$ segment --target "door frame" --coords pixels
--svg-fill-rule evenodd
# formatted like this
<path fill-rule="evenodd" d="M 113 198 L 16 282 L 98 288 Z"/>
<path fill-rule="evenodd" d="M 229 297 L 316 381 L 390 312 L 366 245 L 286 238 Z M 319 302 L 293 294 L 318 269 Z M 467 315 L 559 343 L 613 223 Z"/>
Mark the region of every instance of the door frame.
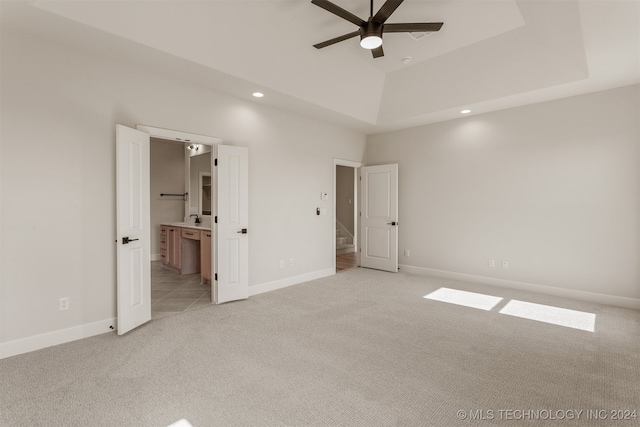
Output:
<path fill-rule="evenodd" d="M 138 124 L 135 129 L 149 134 L 150 138 L 160 139 L 185 143 L 192 143 L 211 146 L 212 177 L 213 175 L 214 167 L 213 163 L 216 156 L 215 151 L 215 147 L 223 142 L 221 138 L 184 132 Z M 211 238 L 211 265 L 213 270 L 215 264 L 216 252 L 216 239 Z M 185 168 L 185 192 L 190 193 L 190 174 L 187 173 Z M 185 203 L 185 215 L 188 214 L 189 198 L 193 196 L 189 194 Z M 211 300 L 212 304 L 214 303 L 213 290 L 214 280 L 212 279 L 211 284 L 212 295 Z M 189 161 L 189 156 L 185 155 L 185 166 Z M 212 220 L 212 230 L 214 225 Z M 214 272 L 212 270 L 212 278 Z M 152 226 L 149 223 L 149 228 Z"/>
<path fill-rule="evenodd" d="M 359 265 L 359 210 L 359 188 L 358 184 L 359 168 L 365 165 L 361 162 L 335 158 L 333 160 L 333 226 L 331 231 L 332 235 L 331 239 L 332 243 L 332 262 L 334 274 L 336 273 L 336 239 L 335 235 L 336 231 L 337 211 L 337 166 L 351 167 L 354 171 L 354 196 L 353 200 L 354 206 L 354 243 L 356 251 L 357 264 Z"/>

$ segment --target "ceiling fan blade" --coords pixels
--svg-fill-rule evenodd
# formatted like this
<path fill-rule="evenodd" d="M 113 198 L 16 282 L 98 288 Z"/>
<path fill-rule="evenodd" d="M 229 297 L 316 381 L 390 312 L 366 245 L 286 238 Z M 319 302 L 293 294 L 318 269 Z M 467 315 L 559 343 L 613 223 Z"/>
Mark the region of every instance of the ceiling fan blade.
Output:
<path fill-rule="evenodd" d="M 358 30 L 353 32 L 328 40 L 324 42 L 313 45 L 315 48 L 320 49 L 328 46 L 356 36 L 360 35 L 360 31 Z"/>
<path fill-rule="evenodd" d="M 312 0 L 311 3 L 316 5 L 334 14 L 359 26 L 366 24 L 364 20 L 334 4 L 327 0 Z"/>
<path fill-rule="evenodd" d="M 384 54 L 382 46 L 377 47 L 379 48 L 375 48 L 371 50 L 374 59 L 375 58 L 376 58 L 384 56 Z"/>
<path fill-rule="evenodd" d="M 397 8 L 402 4 L 404 0 L 387 0 L 379 10 L 373 18 L 372 20 L 380 23 L 384 23 Z"/>
<path fill-rule="evenodd" d="M 402 32 L 434 32 L 439 31 L 443 24 L 441 21 L 436 23 L 396 23 L 384 24 L 383 29 L 383 33 Z"/>

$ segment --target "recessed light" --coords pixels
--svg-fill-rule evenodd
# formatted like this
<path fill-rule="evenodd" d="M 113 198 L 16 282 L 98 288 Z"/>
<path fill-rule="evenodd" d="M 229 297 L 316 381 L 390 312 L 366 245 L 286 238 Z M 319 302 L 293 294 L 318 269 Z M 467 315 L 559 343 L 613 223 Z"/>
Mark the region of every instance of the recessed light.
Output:
<path fill-rule="evenodd" d="M 471 110 L 469 109 L 463 109 L 465 110 L 461 110 L 460 113 L 463 114 L 467 114 L 471 112 Z"/>
<path fill-rule="evenodd" d="M 262 92 L 254 92 L 252 95 L 257 98 L 261 98 L 265 96 L 264 95 Z"/>

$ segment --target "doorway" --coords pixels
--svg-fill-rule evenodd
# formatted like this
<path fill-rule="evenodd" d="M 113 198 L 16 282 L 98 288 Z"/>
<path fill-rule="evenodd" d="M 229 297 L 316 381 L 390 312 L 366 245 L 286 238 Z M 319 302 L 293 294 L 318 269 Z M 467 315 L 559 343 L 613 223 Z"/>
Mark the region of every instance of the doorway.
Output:
<path fill-rule="evenodd" d="M 334 230 L 333 228 L 335 242 L 334 249 L 334 265 L 336 273 L 358 266 L 358 169 L 362 163 L 339 159 L 334 159 Z"/>
<path fill-rule="evenodd" d="M 211 245 L 211 238 L 189 242 L 201 246 L 190 254 L 198 258 L 194 264 L 199 267 L 187 274 L 176 271 L 167 265 L 167 232 L 162 233 L 162 228 L 170 225 L 187 224 L 197 227 L 194 234 L 201 238 L 200 230 L 211 233 L 211 198 L 212 146 L 168 139 L 152 137 L 150 141 L 150 175 L 151 263 L 150 267 L 151 285 L 151 319 L 153 320 L 203 307 L 212 304 L 211 286 L 207 280 L 204 265 L 207 252 L 202 246 L 206 244 Z M 206 188 L 202 183 L 204 175 L 208 179 Z"/>
<path fill-rule="evenodd" d="M 248 148 L 223 145 L 221 139 L 140 125 L 135 129 L 117 124 L 116 129 L 116 202 L 117 308 L 118 334 L 121 335 L 151 320 L 151 287 L 150 272 L 151 268 L 150 179 L 150 141 L 151 137 L 211 145 L 214 153 L 211 157 L 215 186 L 211 186 L 213 223 L 205 244 L 197 249 L 207 248 L 209 253 L 203 259 L 209 260 L 214 278 L 210 278 L 211 295 L 215 304 L 248 298 Z M 188 255 L 188 263 L 182 264 L 186 254 L 192 254 L 196 249 L 193 243 L 206 234 L 207 230 L 191 230 L 191 224 L 186 224 L 189 216 L 176 226 L 162 227 L 161 233 L 173 231 L 172 238 L 167 238 L 167 264 L 182 274 L 193 273 L 191 261 L 196 259 Z M 184 193 L 160 194 L 167 196 L 181 196 L 186 203 L 189 190 L 185 188 Z"/>

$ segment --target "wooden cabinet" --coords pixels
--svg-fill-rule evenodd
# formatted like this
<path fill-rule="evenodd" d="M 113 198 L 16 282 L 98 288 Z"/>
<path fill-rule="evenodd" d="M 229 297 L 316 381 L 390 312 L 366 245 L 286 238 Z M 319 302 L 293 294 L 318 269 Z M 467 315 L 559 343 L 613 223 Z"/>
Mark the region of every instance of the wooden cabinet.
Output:
<path fill-rule="evenodd" d="M 182 263 L 180 270 L 181 274 L 191 274 L 200 273 L 200 230 L 189 228 L 182 228 L 180 234 L 181 237 Z"/>
<path fill-rule="evenodd" d="M 201 230 L 200 241 L 200 249 L 201 271 L 202 284 L 211 284 L 212 276 L 211 260 L 212 258 L 211 254 L 212 242 L 212 232 L 208 230 Z"/>
<path fill-rule="evenodd" d="M 207 284 L 211 284 L 212 276 L 211 253 L 212 255 L 212 231 L 188 227 L 184 227 L 167 225 L 161 225 L 160 232 L 161 258 L 162 265 L 175 271 L 181 274 L 191 274 L 200 273 L 202 277 L 202 283 Z"/>
<path fill-rule="evenodd" d="M 161 258 L 161 262 L 163 266 L 169 266 L 168 251 L 168 227 L 163 225 L 162 224 L 161 229 L 160 236 Z"/>
<path fill-rule="evenodd" d="M 168 227 L 167 234 L 167 238 L 168 248 L 167 246 L 168 260 L 167 265 L 172 268 L 179 270 L 181 269 L 181 227 Z"/>

